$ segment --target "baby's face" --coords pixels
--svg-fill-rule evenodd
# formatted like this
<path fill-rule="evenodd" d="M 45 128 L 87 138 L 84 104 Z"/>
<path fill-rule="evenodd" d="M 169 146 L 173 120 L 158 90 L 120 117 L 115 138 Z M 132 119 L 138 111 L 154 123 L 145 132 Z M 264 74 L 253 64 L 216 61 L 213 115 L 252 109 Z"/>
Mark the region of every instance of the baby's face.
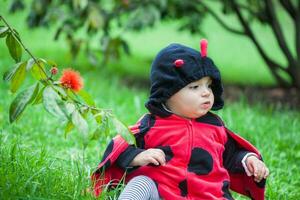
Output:
<path fill-rule="evenodd" d="M 211 88 L 212 80 L 210 77 L 204 77 L 199 80 L 191 83 L 186 86 L 180 90 L 168 99 L 166 103 L 169 109 L 175 114 L 188 119 L 201 117 L 207 113 L 212 107 L 214 103 L 214 96 Z"/>

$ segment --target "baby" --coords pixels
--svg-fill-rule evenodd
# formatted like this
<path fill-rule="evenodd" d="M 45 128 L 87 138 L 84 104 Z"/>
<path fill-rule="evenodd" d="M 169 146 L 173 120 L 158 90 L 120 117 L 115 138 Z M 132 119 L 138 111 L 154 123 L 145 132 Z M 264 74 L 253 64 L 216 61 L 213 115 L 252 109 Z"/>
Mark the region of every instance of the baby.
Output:
<path fill-rule="evenodd" d="M 201 53 L 191 48 L 178 44 L 172 44 L 161 50 L 153 62 L 150 76 L 151 84 L 150 97 L 146 104 L 149 113 L 143 116 L 135 125 L 129 128 L 136 139 L 137 146 L 129 145 L 121 136 L 117 136 L 110 142 L 98 167 L 91 177 L 94 183 L 94 192 L 97 197 L 105 187 L 113 188 L 124 177 L 127 184 L 120 196 L 120 200 L 129 199 L 200 199 L 204 200 L 215 199 L 232 199 L 229 189 L 257 200 L 264 199 L 265 180 L 269 174 L 269 170 L 265 165 L 260 154 L 257 149 L 244 139 L 227 129 L 223 122 L 217 115 L 212 113 L 211 110 L 220 110 L 224 104 L 222 97 L 223 90 L 219 71 L 211 59 L 207 57 L 207 40 L 201 40 Z"/>

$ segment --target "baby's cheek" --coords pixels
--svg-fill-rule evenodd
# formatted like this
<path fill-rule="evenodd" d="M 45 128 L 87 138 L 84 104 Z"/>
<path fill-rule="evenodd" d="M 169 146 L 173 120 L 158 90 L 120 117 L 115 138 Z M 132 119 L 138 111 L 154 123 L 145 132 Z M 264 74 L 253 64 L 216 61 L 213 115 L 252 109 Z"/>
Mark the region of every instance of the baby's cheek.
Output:
<path fill-rule="evenodd" d="M 214 96 L 212 95 L 210 99 L 211 103 L 211 107 L 214 103 Z"/>

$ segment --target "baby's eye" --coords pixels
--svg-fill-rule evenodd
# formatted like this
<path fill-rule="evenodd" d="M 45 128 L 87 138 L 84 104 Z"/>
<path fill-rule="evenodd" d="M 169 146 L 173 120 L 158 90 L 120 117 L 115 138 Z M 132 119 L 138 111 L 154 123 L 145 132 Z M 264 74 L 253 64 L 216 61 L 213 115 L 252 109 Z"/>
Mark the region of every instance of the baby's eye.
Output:
<path fill-rule="evenodd" d="M 196 85 L 193 85 L 195 86 L 191 86 L 188 88 L 192 89 L 196 89 L 200 86 Z"/>
<path fill-rule="evenodd" d="M 212 88 L 212 84 L 210 84 L 209 83 L 208 88 Z"/>

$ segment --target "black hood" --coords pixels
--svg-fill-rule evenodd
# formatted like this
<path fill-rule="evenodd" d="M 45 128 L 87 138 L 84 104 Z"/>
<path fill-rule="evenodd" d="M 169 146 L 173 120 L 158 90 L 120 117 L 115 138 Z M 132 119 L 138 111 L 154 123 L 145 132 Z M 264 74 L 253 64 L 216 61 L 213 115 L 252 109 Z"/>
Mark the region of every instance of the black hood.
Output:
<path fill-rule="evenodd" d="M 200 52 L 180 44 L 171 44 L 160 51 L 153 62 L 151 67 L 150 80 L 151 87 L 150 92 L 150 96 L 145 105 L 148 110 L 152 113 L 165 118 L 171 114 L 163 108 L 161 104 L 166 102 L 171 96 L 190 83 L 198 80 L 206 76 L 212 77 L 212 89 L 214 96 L 214 102 L 212 110 L 218 110 L 222 108 L 224 104 L 222 97 L 223 90 L 220 72 L 211 59 L 207 57 L 201 57 Z"/>

